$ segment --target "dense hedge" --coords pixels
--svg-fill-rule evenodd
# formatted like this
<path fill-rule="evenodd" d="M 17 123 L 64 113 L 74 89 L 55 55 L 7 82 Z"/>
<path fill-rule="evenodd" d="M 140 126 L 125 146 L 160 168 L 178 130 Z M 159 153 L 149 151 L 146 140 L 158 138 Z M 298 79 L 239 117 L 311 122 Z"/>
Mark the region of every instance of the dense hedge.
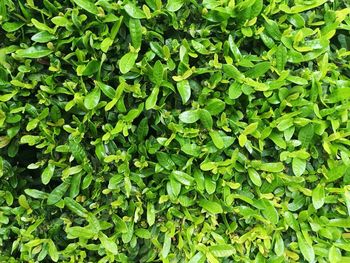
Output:
<path fill-rule="evenodd" d="M 0 0 L 0 262 L 211 262 L 350 262 L 350 124 L 349 120 L 350 98 L 350 3 L 345 0 L 167 0 L 124 1 L 104 0 Z"/>

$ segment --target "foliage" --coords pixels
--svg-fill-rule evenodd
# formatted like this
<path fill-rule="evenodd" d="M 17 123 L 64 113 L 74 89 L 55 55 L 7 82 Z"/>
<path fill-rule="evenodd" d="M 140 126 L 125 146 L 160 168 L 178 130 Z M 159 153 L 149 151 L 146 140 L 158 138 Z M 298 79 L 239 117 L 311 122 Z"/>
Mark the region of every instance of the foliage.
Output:
<path fill-rule="evenodd" d="M 0 0 L 0 7 L 0 212 L 0 262 L 254 262 L 350 262 L 350 124 L 349 120 L 350 96 L 350 5 L 345 0 L 167 0 L 122 1 L 102 0 Z"/>

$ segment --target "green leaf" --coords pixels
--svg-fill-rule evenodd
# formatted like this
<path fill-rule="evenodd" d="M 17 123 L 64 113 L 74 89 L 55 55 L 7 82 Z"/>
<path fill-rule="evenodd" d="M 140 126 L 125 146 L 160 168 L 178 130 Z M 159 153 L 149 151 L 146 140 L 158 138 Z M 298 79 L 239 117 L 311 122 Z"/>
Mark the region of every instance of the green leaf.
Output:
<path fill-rule="evenodd" d="M 287 119 L 285 119 L 279 122 L 277 126 L 277 129 L 280 131 L 284 131 L 293 126 L 293 119 L 289 118 Z"/>
<path fill-rule="evenodd" d="M 235 66 L 227 64 L 224 64 L 223 66 L 223 70 L 225 74 L 229 77 L 234 79 L 238 81 L 241 81 L 244 77 L 244 76 Z"/>
<path fill-rule="evenodd" d="M 214 99 L 210 99 L 206 104 L 205 109 L 212 115 L 217 115 L 224 111 L 225 109 L 225 102 L 222 101 L 222 100 L 215 98 Z"/>
<path fill-rule="evenodd" d="M 45 57 L 51 54 L 53 51 L 47 48 L 40 46 L 33 46 L 26 49 L 20 49 L 16 51 L 16 55 L 19 57 L 24 58 L 29 58 L 33 59 Z"/>
<path fill-rule="evenodd" d="M 261 170 L 268 172 L 282 172 L 284 170 L 284 166 L 283 163 L 278 162 L 276 163 L 266 163 L 260 164 L 262 165 L 258 168 Z"/>
<path fill-rule="evenodd" d="M 325 175 L 327 180 L 327 182 L 332 182 L 344 176 L 344 175 L 347 171 L 349 168 L 347 165 L 339 163 L 335 163 L 334 167 L 330 168 L 332 169 L 327 170 Z"/>
<path fill-rule="evenodd" d="M 87 11 L 92 14 L 97 15 L 99 13 L 97 8 L 95 4 L 89 0 L 73 0 L 74 3 L 83 9 Z"/>
<path fill-rule="evenodd" d="M 312 202 L 315 209 L 320 209 L 323 205 L 325 201 L 325 192 L 324 185 L 322 184 L 318 184 L 316 188 L 312 191 Z"/>
<path fill-rule="evenodd" d="M 164 237 L 164 240 L 162 249 L 161 254 L 163 258 L 166 258 L 168 255 L 170 251 L 171 245 L 171 237 L 166 233 Z"/>
<path fill-rule="evenodd" d="M 205 46 L 199 42 L 195 41 L 196 40 L 191 40 L 191 43 L 194 49 L 200 54 L 207 55 L 209 53 Z"/>
<path fill-rule="evenodd" d="M 277 49 L 275 54 L 276 58 L 276 68 L 280 71 L 284 70 L 286 64 L 288 59 L 287 52 L 287 50 L 285 46 L 281 45 L 279 45 Z"/>
<path fill-rule="evenodd" d="M 153 109 L 156 105 L 156 104 L 158 97 L 159 91 L 159 87 L 155 87 L 152 91 L 150 95 L 147 99 L 145 105 L 145 109 L 148 110 Z"/>
<path fill-rule="evenodd" d="M 57 262 L 59 259 L 59 254 L 57 250 L 56 246 L 52 240 L 50 238 L 48 241 L 48 253 L 51 258 L 53 262 Z"/>
<path fill-rule="evenodd" d="M 282 256 L 284 254 L 285 248 L 284 242 L 280 234 L 277 234 L 275 237 L 274 252 L 275 252 L 277 256 Z"/>
<path fill-rule="evenodd" d="M 107 52 L 113 43 L 114 42 L 113 39 L 112 39 L 108 37 L 106 38 L 101 42 L 101 46 L 100 46 L 102 51 L 105 53 L 107 53 Z"/>
<path fill-rule="evenodd" d="M 329 250 L 328 256 L 329 262 L 335 262 L 333 263 L 342 262 L 342 254 L 339 248 L 338 248 L 333 245 L 332 245 L 330 249 Z"/>
<path fill-rule="evenodd" d="M 44 185 L 47 185 L 50 181 L 54 173 L 55 169 L 55 168 L 54 164 L 50 163 L 48 163 L 48 165 L 44 170 L 41 175 L 41 180 Z"/>
<path fill-rule="evenodd" d="M 157 160 L 161 166 L 168 170 L 172 170 L 174 168 L 175 164 L 172 160 L 169 155 L 163 152 L 157 152 L 156 154 Z"/>
<path fill-rule="evenodd" d="M 155 213 L 156 213 L 155 211 L 154 204 L 149 202 L 147 204 L 147 222 L 149 226 L 152 226 L 155 222 Z"/>
<path fill-rule="evenodd" d="M 70 137 L 68 140 L 69 144 L 69 149 L 72 154 L 78 163 L 82 163 L 86 157 L 86 153 L 84 149 L 81 145 L 77 140 L 78 139 L 74 137 Z"/>
<path fill-rule="evenodd" d="M 284 219 L 288 226 L 292 228 L 294 231 L 298 231 L 300 230 L 298 222 L 291 212 L 287 211 L 284 214 Z"/>
<path fill-rule="evenodd" d="M 137 19 L 139 19 L 146 18 L 146 17 L 143 11 L 140 9 L 134 4 L 130 2 L 124 6 L 124 9 L 130 17 Z"/>
<path fill-rule="evenodd" d="M 206 190 L 209 195 L 210 193 L 210 195 L 214 193 L 216 189 L 216 182 L 211 179 L 212 178 L 206 177 L 205 178 L 205 190 Z"/>
<path fill-rule="evenodd" d="M 336 89 L 329 97 L 328 100 L 330 103 L 334 103 L 346 100 L 350 98 L 350 88 L 346 87 Z"/>
<path fill-rule="evenodd" d="M 337 219 L 333 219 L 328 222 L 327 226 L 332 227 L 349 228 L 350 226 L 350 218 L 335 218 Z"/>
<path fill-rule="evenodd" d="M 207 211 L 213 214 L 216 214 L 223 213 L 223 210 L 221 206 L 218 202 L 206 200 L 204 199 L 202 199 L 198 201 L 199 206 L 200 206 Z"/>
<path fill-rule="evenodd" d="M 142 28 L 141 23 L 139 19 L 132 19 L 132 17 L 129 21 L 129 28 L 132 42 L 132 46 L 136 49 L 138 49 L 141 47 L 142 39 Z"/>
<path fill-rule="evenodd" d="M 187 103 L 191 96 L 191 88 L 189 83 L 188 80 L 183 80 L 178 82 L 177 83 L 177 89 L 181 97 L 182 101 L 183 104 Z"/>
<path fill-rule="evenodd" d="M 308 124 L 300 129 L 298 135 L 298 139 L 302 144 L 305 147 L 307 147 L 312 141 L 314 134 L 314 125 L 312 124 Z"/>
<path fill-rule="evenodd" d="M 297 236 L 299 248 L 302 254 L 306 261 L 310 262 L 314 262 L 315 258 L 315 253 L 313 249 L 312 245 L 309 244 L 304 238 L 300 232 L 296 232 Z"/>
<path fill-rule="evenodd" d="M 242 93 L 241 85 L 237 82 L 235 82 L 231 84 L 229 88 L 229 98 L 232 99 L 236 99 L 240 97 Z"/>
<path fill-rule="evenodd" d="M 58 38 L 57 37 L 53 35 L 46 31 L 43 31 L 39 32 L 31 37 L 31 40 L 35 42 L 42 43 L 46 43 L 54 40 Z"/>
<path fill-rule="evenodd" d="M 248 174 L 250 179 L 253 183 L 255 185 L 259 187 L 263 184 L 262 183 L 260 176 L 256 170 L 252 168 L 248 168 Z"/>
<path fill-rule="evenodd" d="M 201 151 L 201 147 L 195 144 L 185 144 L 181 146 L 181 150 L 185 153 L 192 156 L 198 157 L 200 155 Z"/>
<path fill-rule="evenodd" d="M 94 229 L 90 227 L 83 227 L 75 226 L 73 227 L 69 227 L 67 230 L 68 238 L 77 238 L 90 239 L 96 236 L 96 229 Z"/>
<path fill-rule="evenodd" d="M 110 86 L 99 81 L 97 81 L 95 82 L 97 87 L 102 91 L 104 95 L 111 99 L 114 99 L 116 95 L 116 93 L 115 89 L 114 89 Z"/>
<path fill-rule="evenodd" d="M 208 129 L 212 129 L 213 125 L 213 120 L 210 113 L 208 113 L 210 112 L 204 109 L 201 109 L 200 108 L 199 113 L 200 120 L 204 128 Z"/>
<path fill-rule="evenodd" d="M 7 32 L 14 32 L 18 30 L 24 25 L 26 24 L 22 22 L 6 22 L 2 25 L 2 29 L 6 31 Z"/>
<path fill-rule="evenodd" d="M 100 89 L 96 86 L 91 92 L 87 94 L 84 100 L 84 106 L 89 110 L 91 110 L 95 108 L 99 102 L 100 100 L 101 93 Z"/>
<path fill-rule="evenodd" d="M 199 120 L 200 116 L 198 110 L 191 110 L 183 112 L 179 115 L 179 118 L 182 122 L 187 123 L 193 123 Z"/>
<path fill-rule="evenodd" d="M 72 198 L 68 197 L 65 197 L 64 200 L 65 204 L 69 210 L 70 210 L 77 215 L 81 217 L 86 218 L 87 216 L 88 211 L 81 205 Z"/>
<path fill-rule="evenodd" d="M 42 31 L 46 31 L 50 33 L 50 34 L 54 34 L 55 32 L 56 31 L 52 29 L 45 24 L 40 22 L 37 20 L 33 18 L 32 17 L 31 22 L 38 30 Z"/>
<path fill-rule="evenodd" d="M 104 234 L 101 231 L 99 234 L 99 239 L 101 243 L 103 248 L 114 255 L 117 255 L 119 253 L 118 248 L 115 242 L 113 241 Z"/>
<path fill-rule="evenodd" d="M 193 184 L 194 180 L 194 178 L 186 173 L 181 171 L 173 171 L 171 174 L 177 181 L 184 185 L 191 186 Z"/>
<path fill-rule="evenodd" d="M 275 224 L 277 224 L 279 220 L 279 215 L 276 209 L 273 204 L 269 201 L 265 199 L 261 200 L 263 201 L 264 208 L 262 211 L 263 216 L 272 223 Z"/>
<path fill-rule="evenodd" d="M 157 61 L 153 67 L 153 73 L 152 75 L 154 83 L 159 86 L 161 85 L 163 80 L 163 76 L 164 68 L 162 64 L 158 59 Z"/>
<path fill-rule="evenodd" d="M 25 189 L 24 192 L 29 196 L 36 199 L 44 199 L 48 198 L 48 194 L 45 192 L 35 189 Z"/>
<path fill-rule="evenodd" d="M 222 258 L 225 257 L 229 257 L 235 254 L 236 252 L 235 248 L 233 246 L 225 244 L 221 244 L 219 245 L 213 245 L 209 247 L 209 251 L 216 257 Z"/>
<path fill-rule="evenodd" d="M 86 65 L 81 73 L 82 76 L 89 76 L 95 74 L 97 71 L 98 73 L 99 63 L 97 60 L 92 60 L 90 61 L 89 61 L 87 65 Z"/>
<path fill-rule="evenodd" d="M 292 166 L 293 172 L 296 176 L 301 176 L 304 172 L 306 168 L 306 160 L 297 158 L 293 158 L 292 162 Z"/>
<path fill-rule="evenodd" d="M 153 236 L 152 235 L 147 229 L 140 228 L 136 230 L 135 231 L 135 235 L 141 238 L 145 239 L 149 239 Z"/>
<path fill-rule="evenodd" d="M 25 195 L 20 195 L 18 198 L 18 202 L 20 206 L 27 210 L 31 209 L 31 208 Z"/>
<path fill-rule="evenodd" d="M 47 204 L 49 205 L 53 205 L 60 201 L 63 197 L 67 191 L 70 185 L 69 183 L 65 182 L 62 183 L 52 190 L 52 191 L 49 195 L 47 200 Z"/>
<path fill-rule="evenodd" d="M 254 122 L 256 123 L 252 123 L 247 126 L 244 130 L 243 133 L 244 135 L 248 135 L 254 133 L 256 130 L 258 126 L 258 122 Z"/>
<path fill-rule="evenodd" d="M 185 1 L 183 0 L 168 0 L 167 2 L 166 9 L 171 12 L 175 12 L 179 10 L 183 5 Z"/>
<path fill-rule="evenodd" d="M 188 262 L 189 263 L 204 263 L 206 259 L 205 260 L 205 255 L 201 252 L 200 251 L 196 253 Z"/>
<path fill-rule="evenodd" d="M 277 134 L 279 133 L 273 132 L 267 137 L 270 139 L 279 147 L 283 149 L 285 149 L 287 146 L 286 142 L 282 137 L 282 135 Z"/>
<path fill-rule="evenodd" d="M 262 62 L 255 65 L 255 66 L 244 73 L 246 77 L 255 78 L 257 78 L 264 75 L 270 68 L 271 67 L 271 63 L 269 62 Z"/>
<path fill-rule="evenodd" d="M 66 17 L 62 16 L 55 16 L 57 17 L 53 17 L 51 20 L 54 24 L 60 27 L 67 27 L 71 25 L 71 23 Z"/>
<path fill-rule="evenodd" d="M 134 67 L 136 60 L 138 56 L 138 53 L 132 52 L 128 52 L 130 53 L 126 53 L 120 60 L 118 66 L 119 64 L 119 68 L 122 74 L 126 74 L 127 73 Z"/>
<path fill-rule="evenodd" d="M 209 134 L 211 138 L 212 139 L 215 146 L 219 149 L 223 149 L 225 145 L 224 146 L 224 142 L 221 136 L 218 131 L 210 131 Z"/>

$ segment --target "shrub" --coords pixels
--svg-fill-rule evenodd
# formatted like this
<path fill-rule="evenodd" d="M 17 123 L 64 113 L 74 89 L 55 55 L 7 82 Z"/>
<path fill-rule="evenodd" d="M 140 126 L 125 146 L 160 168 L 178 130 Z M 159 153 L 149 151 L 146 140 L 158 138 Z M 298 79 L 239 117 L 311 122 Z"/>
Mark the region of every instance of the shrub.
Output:
<path fill-rule="evenodd" d="M 100 0 L 1 0 L 0 5 L 1 42 L 0 49 L 0 228 L 1 262 L 229 262 L 350 262 L 350 158 L 349 142 L 350 54 L 350 8 L 347 1 L 307 0 L 168 0 L 122 1 Z"/>

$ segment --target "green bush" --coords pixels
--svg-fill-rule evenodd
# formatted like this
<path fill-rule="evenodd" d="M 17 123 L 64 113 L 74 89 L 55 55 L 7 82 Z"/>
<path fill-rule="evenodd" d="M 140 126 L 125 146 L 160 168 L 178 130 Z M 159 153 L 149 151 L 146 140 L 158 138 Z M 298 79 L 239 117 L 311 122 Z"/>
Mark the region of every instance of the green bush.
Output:
<path fill-rule="evenodd" d="M 0 262 L 258 262 L 350 262 L 350 119 L 350 6 L 347 0 L 151 0 L 137 1 L 119 0 L 0 0 L 0 257 Z"/>

